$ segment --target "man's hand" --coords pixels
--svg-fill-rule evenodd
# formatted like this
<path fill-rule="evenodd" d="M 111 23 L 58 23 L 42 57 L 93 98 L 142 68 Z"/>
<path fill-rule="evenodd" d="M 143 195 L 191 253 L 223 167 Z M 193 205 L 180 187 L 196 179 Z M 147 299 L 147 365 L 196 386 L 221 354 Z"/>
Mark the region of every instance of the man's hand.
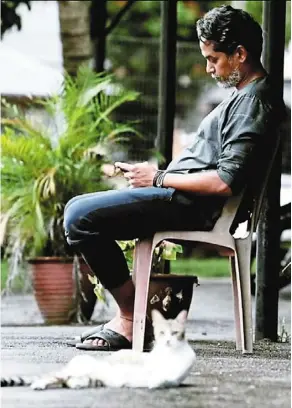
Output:
<path fill-rule="evenodd" d="M 155 174 L 157 170 L 156 166 L 147 162 L 132 164 L 120 162 L 116 162 L 114 167 L 121 169 L 124 173 L 124 177 L 128 180 L 130 188 L 144 187 L 148 187 L 153 186 L 153 179 Z"/>

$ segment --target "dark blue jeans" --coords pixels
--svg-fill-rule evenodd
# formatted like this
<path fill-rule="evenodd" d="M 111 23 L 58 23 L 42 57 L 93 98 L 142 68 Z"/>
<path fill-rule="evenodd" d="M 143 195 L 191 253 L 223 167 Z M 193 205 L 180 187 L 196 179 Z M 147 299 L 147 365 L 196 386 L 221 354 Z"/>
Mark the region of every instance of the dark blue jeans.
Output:
<path fill-rule="evenodd" d="M 194 202 L 180 195 L 172 188 L 145 187 L 141 188 L 114 190 L 86 194 L 75 197 L 66 204 L 64 215 L 64 225 L 67 241 L 76 251 L 80 253 L 104 286 L 109 289 L 119 287 L 129 279 L 129 272 L 125 258 L 116 240 L 128 240 L 149 237 L 158 230 L 175 230 L 200 228 L 201 214 Z"/>

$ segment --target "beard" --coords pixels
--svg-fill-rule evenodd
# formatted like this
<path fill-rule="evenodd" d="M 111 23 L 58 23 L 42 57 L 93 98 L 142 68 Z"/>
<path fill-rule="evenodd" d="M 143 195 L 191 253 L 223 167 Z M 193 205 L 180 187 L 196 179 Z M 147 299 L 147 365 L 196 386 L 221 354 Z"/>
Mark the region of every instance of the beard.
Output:
<path fill-rule="evenodd" d="M 216 75 L 212 75 L 212 78 L 216 80 L 218 86 L 222 88 L 227 88 L 236 87 L 240 82 L 242 78 L 240 73 L 239 70 L 235 69 L 228 75 L 230 76 L 224 77 Z"/>

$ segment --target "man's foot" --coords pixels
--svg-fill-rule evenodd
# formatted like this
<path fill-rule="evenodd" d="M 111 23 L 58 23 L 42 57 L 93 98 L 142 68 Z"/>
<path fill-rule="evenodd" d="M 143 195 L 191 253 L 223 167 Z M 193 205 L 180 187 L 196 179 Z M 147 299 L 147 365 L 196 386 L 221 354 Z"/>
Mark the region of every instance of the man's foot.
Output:
<path fill-rule="evenodd" d="M 131 278 L 124 283 L 124 284 L 117 288 L 111 289 L 110 291 L 118 305 L 118 311 L 116 316 L 109 322 L 102 326 L 97 328 L 96 333 L 94 330 L 90 330 L 90 334 L 87 336 L 83 336 L 83 342 L 76 344 L 77 348 L 90 350 L 92 345 L 92 350 L 107 350 L 127 348 L 132 348 L 133 322 L 133 314 L 134 306 L 135 288 Z M 149 349 L 148 344 L 152 342 L 153 336 L 152 325 L 146 316 L 145 344 Z"/>
<path fill-rule="evenodd" d="M 118 315 L 118 316 L 115 317 L 109 322 L 104 325 L 104 328 L 110 329 L 119 334 L 123 335 L 130 342 L 132 342 L 133 322 L 133 320 L 129 318 L 122 317 Z M 97 339 L 92 339 L 84 340 L 83 344 L 84 343 L 89 344 L 100 347 L 106 346 L 106 342 L 104 340 L 96 338 Z"/>

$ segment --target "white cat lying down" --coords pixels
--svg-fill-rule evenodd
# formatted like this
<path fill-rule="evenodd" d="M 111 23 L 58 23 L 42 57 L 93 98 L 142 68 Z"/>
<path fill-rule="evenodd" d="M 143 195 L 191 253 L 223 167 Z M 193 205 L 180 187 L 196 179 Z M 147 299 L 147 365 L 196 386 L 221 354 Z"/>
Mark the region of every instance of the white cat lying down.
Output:
<path fill-rule="evenodd" d="M 137 352 L 130 350 L 120 350 L 104 357 L 100 356 L 96 358 L 88 355 L 80 355 L 75 357 L 63 368 L 59 372 L 35 379 L 37 380 L 21 378 L 10 380 L 1 379 L 1 386 L 29 385 L 36 390 L 42 390 L 50 388 L 65 387 L 77 389 L 82 388 L 104 386 L 108 387 L 157 388 L 171 387 L 180 385 L 190 372 L 195 360 L 195 352 L 185 339 L 185 327 L 187 312 L 183 311 L 174 319 L 166 320 L 157 310 L 153 310 L 152 314 L 155 342 L 153 349 L 150 353 Z"/>

